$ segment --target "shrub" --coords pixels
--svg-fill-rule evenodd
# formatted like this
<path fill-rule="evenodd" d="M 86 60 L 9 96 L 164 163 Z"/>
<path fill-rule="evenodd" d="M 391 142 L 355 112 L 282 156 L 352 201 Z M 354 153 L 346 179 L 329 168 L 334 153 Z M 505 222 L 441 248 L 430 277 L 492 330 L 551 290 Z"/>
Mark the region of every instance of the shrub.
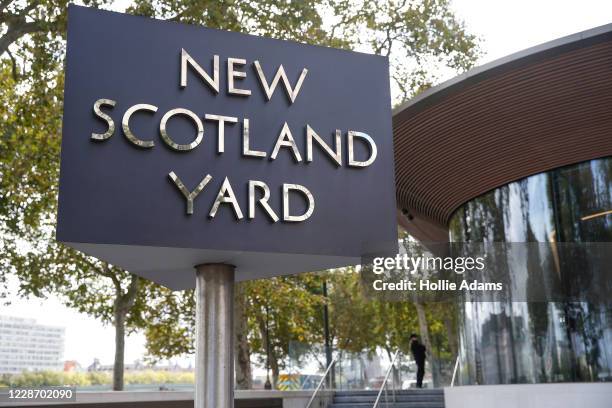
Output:
<path fill-rule="evenodd" d="M 71 386 L 82 387 L 106 385 L 112 385 L 112 373 L 108 372 L 65 372 L 43 371 L 37 371 L 35 372 L 25 372 L 15 375 L 9 375 L 7 374 L 0 376 L 0 386 L 30 387 L 35 386 Z M 194 383 L 194 372 L 188 372 L 160 371 L 148 370 L 141 371 L 126 372 L 124 378 L 125 384 L 185 384 Z"/>

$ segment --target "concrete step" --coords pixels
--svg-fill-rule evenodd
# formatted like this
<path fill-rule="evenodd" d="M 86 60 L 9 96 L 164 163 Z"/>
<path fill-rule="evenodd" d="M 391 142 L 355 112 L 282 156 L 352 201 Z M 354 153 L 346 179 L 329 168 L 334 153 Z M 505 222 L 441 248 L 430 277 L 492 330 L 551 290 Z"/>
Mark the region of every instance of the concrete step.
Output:
<path fill-rule="evenodd" d="M 443 394 L 435 395 L 414 395 L 396 394 L 395 399 L 399 402 L 424 402 L 431 401 L 435 402 L 444 401 L 444 397 Z M 369 402 L 373 403 L 376 399 L 376 395 L 358 395 L 344 396 L 334 395 L 334 403 L 339 403 L 360 402 L 362 403 Z M 392 399 L 392 393 L 389 393 L 387 398 Z M 384 393 L 383 396 L 384 399 Z"/>
<path fill-rule="evenodd" d="M 444 408 L 444 402 L 403 402 L 389 403 L 389 405 L 385 405 L 384 401 L 379 404 L 379 408 Z M 329 408 L 372 408 L 373 403 L 360 403 L 338 404 L 334 403 L 330 405 L 329 404 Z"/>
<path fill-rule="evenodd" d="M 445 408 L 443 390 L 439 389 L 411 389 L 409 390 L 396 390 L 395 395 L 395 402 L 391 402 L 392 392 L 386 393 L 389 400 L 389 405 L 385 404 L 384 394 L 382 399 L 379 404 L 379 408 Z M 339 391 L 334 394 L 333 402 L 328 408 L 371 408 L 373 405 L 378 394 L 378 390 L 352 390 L 350 391 Z"/>
<path fill-rule="evenodd" d="M 415 394 L 420 395 L 443 395 L 443 389 L 405 389 L 403 390 L 396 390 L 396 395 L 411 395 Z M 377 390 L 344 390 L 340 391 L 336 391 L 335 395 L 341 396 L 350 395 L 377 395 L 379 391 Z M 392 392 L 390 389 L 388 392 Z"/>

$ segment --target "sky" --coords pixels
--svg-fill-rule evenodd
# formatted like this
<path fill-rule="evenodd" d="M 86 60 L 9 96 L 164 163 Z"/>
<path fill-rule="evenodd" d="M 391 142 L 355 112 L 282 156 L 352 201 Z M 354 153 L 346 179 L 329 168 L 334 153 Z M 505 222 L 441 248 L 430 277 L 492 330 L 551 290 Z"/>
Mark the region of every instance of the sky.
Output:
<path fill-rule="evenodd" d="M 479 65 L 527 48 L 571 34 L 606 24 L 612 23 L 612 2 L 608 0 L 492 0 L 451 0 L 453 8 L 458 16 L 465 22 L 468 29 L 481 38 L 481 47 L 486 54 L 479 60 Z"/>
<path fill-rule="evenodd" d="M 612 22 L 612 1 L 596 0 L 569 1 L 562 0 L 452 0 L 452 6 L 455 12 L 465 23 L 468 30 L 479 37 L 483 55 L 480 59 L 478 65 L 483 64 L 515 52 L 564 36 Z M 104 326 L 94 319 L 62 306 L 58 299 L 52 298 L 45 300 L 12 298 L 10 306 L 0 306 L 0 314 L 20 317 L 35 318 L 38 323 L 66 327 L 65 360 L 78 360 L 84 366 L 90 365 L 94 358 L 99 358 L 103 364 L 112 364 L 114 352 L 114 330 L 112 326 Z M 128 337 L 126 341 L 126 363 L 130 363 L 144 356 L 144 339 L 142 335 L 136 334 Z"/>

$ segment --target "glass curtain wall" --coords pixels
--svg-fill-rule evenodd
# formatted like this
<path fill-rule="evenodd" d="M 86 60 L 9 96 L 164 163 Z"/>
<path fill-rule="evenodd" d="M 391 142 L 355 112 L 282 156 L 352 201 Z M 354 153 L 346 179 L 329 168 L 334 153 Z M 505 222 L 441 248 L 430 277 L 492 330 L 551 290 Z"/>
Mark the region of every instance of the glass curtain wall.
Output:
<path fill-rule="evenodd" d="M 480 302 L 472 297 L 462 308 L 460 330 L 461 342 L 459 384 L 495 384 L 612 381 L 612 303 L 562 302 Z M 455 213 L 450 224 L 451 242 L 509 242 L 578 243 L 603 242 L 612 243 L 612 156 L 558 169 L 529 177 L 494 190 L 466 204 Z M 593 273 L 588 256 L 556 260 L 564 270 L 576 277 L 576 284 L 581 284 L 581 279 Z M 529 262 L 526 263 L 526 285 L 529 285 Z M 516 265 L 503 265 L 512 273 Z M 539 258 L 539 262 L 556 262 Z"/>

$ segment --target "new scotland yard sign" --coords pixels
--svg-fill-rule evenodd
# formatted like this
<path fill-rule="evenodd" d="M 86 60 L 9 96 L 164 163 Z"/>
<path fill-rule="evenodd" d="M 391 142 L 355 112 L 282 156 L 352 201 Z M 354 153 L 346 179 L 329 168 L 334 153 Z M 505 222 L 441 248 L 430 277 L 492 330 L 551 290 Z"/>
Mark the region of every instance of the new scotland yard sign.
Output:
<path fill-rule="evenodd" d="M 396 251 L 395 199 L 388 61 L 382 57 L 155 20 L 70 5 L 69 20 L 57 239 L 75 248 L 174 289 L 194 287 L 194 265 L 205 263 L 235 264 L 237 280 L 250 279 L 324 269 L 359 263 L 362 256 Z"/>

